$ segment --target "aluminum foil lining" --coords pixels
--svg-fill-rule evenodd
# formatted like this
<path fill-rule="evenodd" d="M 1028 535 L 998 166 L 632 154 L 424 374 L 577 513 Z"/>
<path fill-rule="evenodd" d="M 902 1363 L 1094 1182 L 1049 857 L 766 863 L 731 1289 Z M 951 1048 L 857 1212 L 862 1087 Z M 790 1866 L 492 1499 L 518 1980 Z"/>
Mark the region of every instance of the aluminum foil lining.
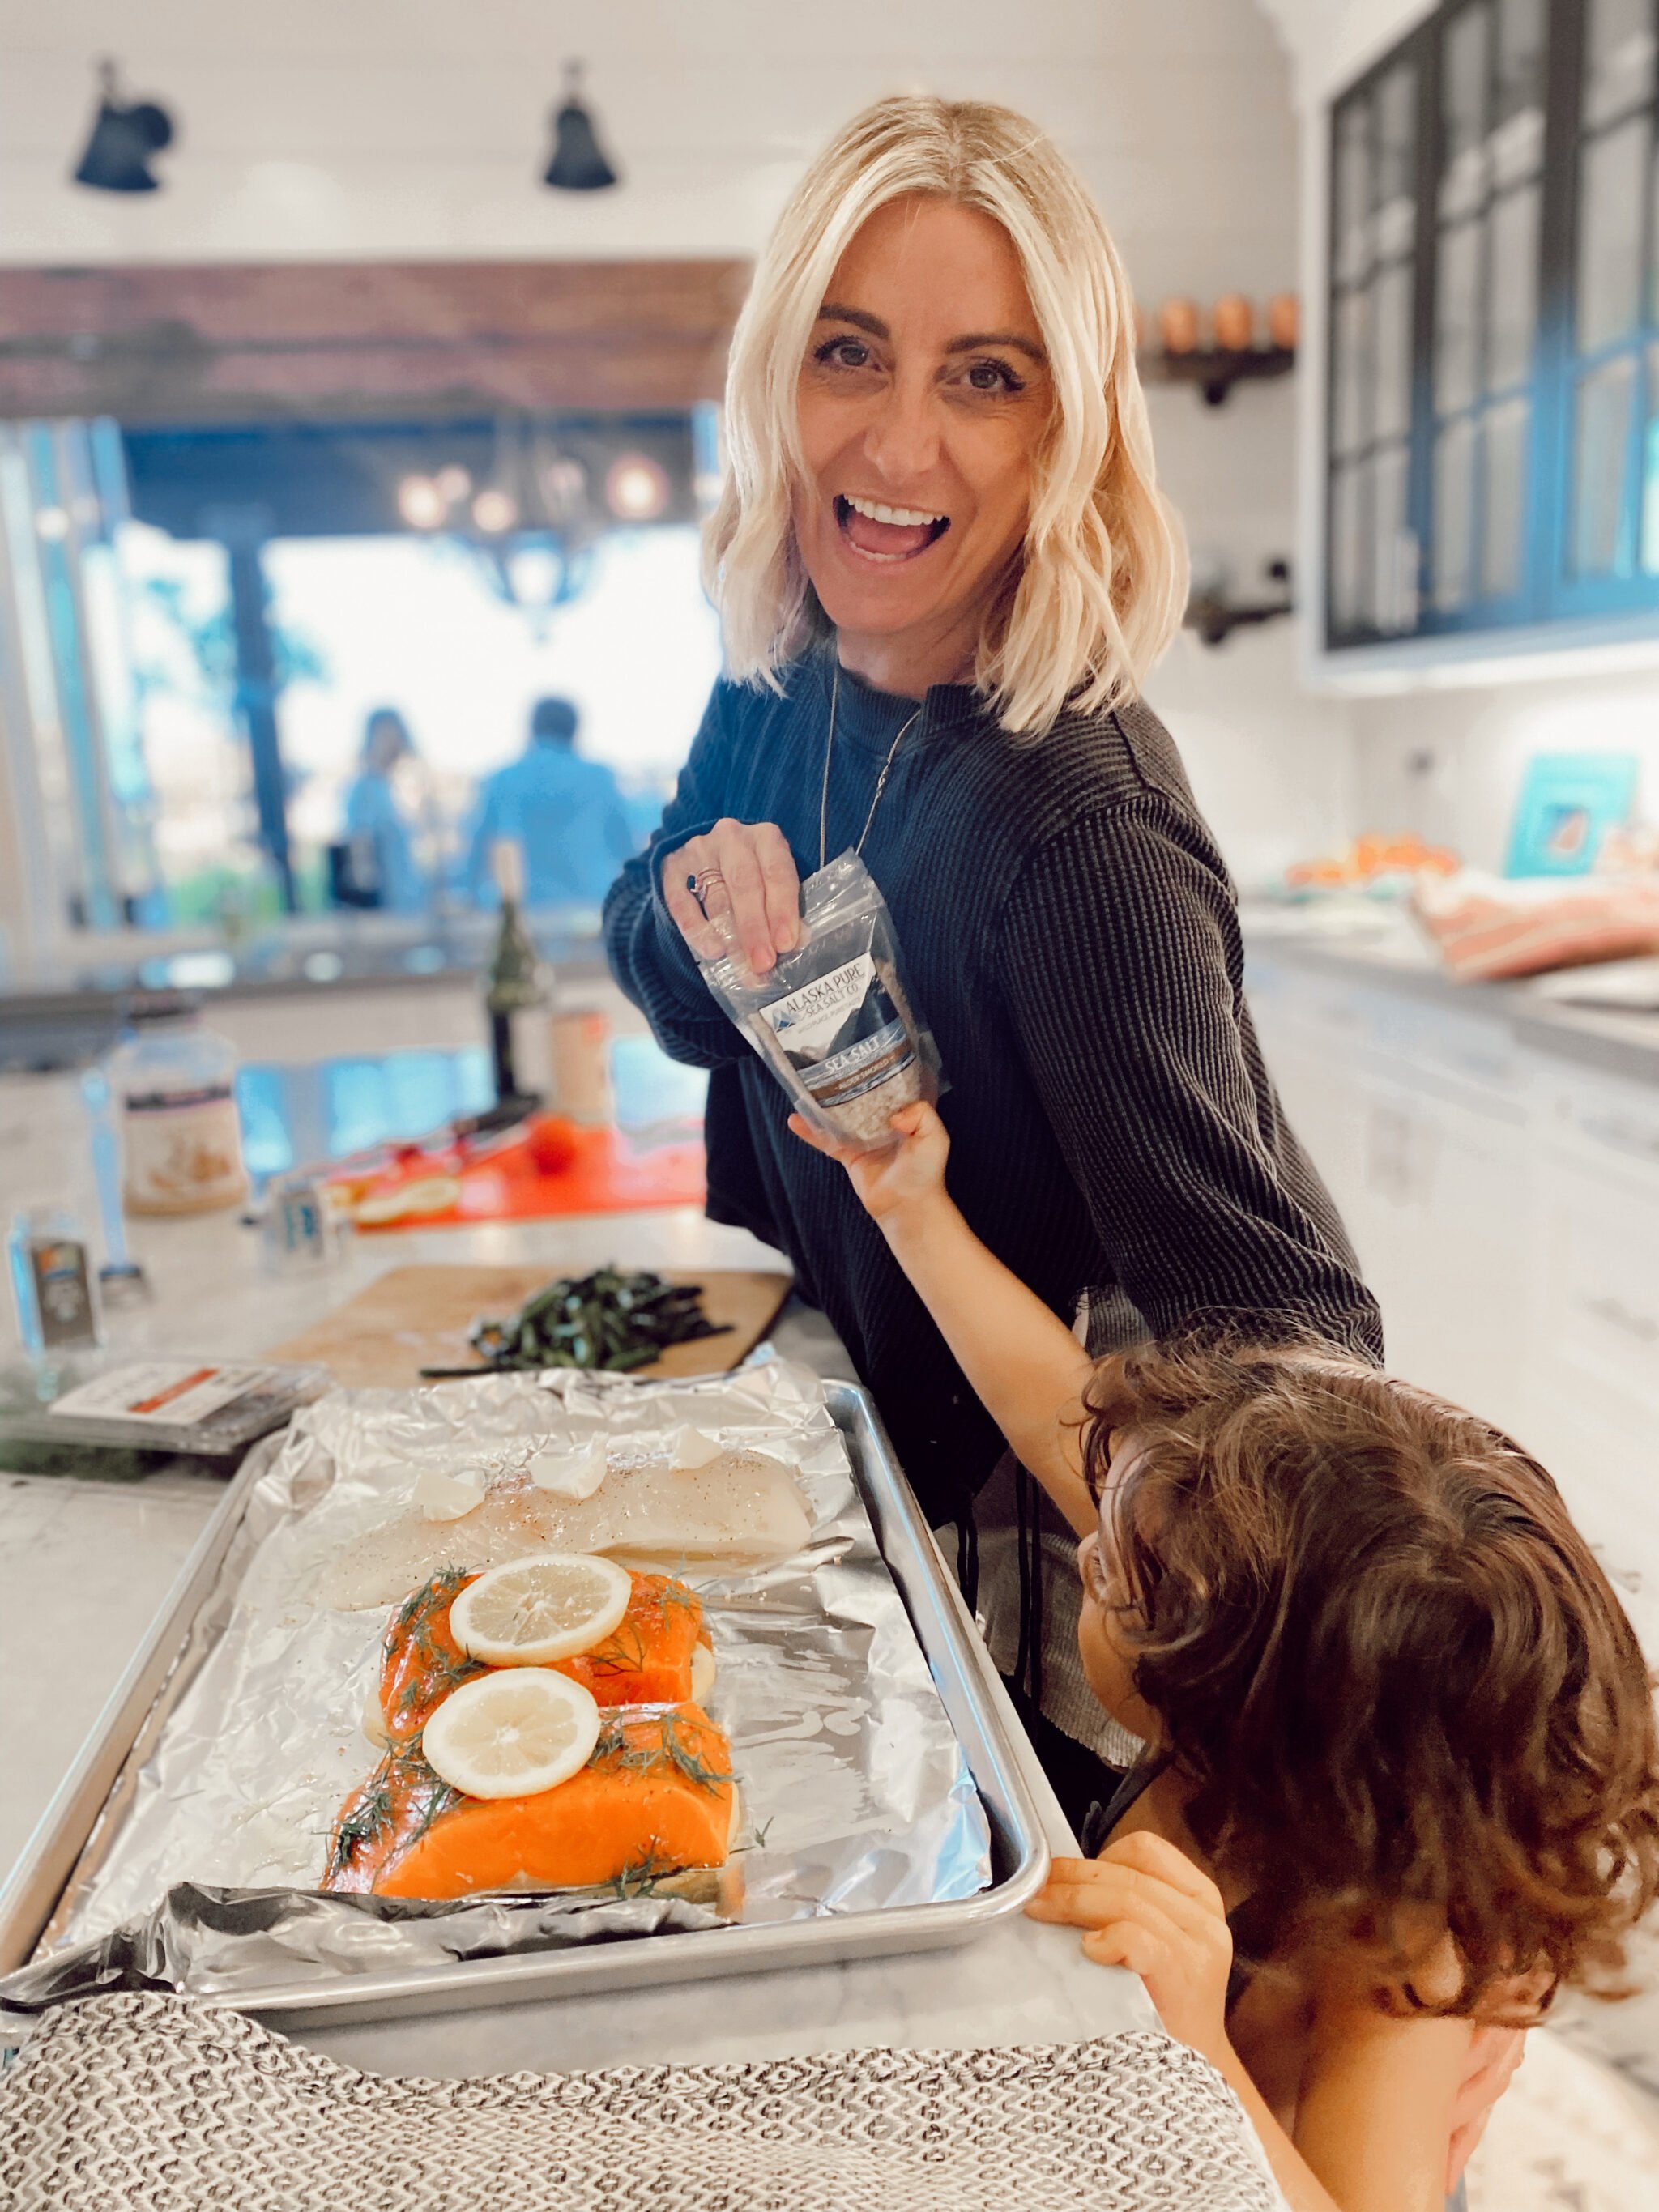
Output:
<path fill-rule="evenodd" d="M 732 1375 L 690 1383 L 642 1383 L 586 1375 L 494 1376 L 411 1393 L 335 1391 L 301 1413 L 251 1500 L 213 1592 L 31 1966 L 0 1986 L 0 2002 L 49 2001 L 124 1979 L 209 1993 L 270 1978 L 278 1962 L 283 1981 L 427 1966 L 436 1958 L 529 1949 L 737 1919 L 773 1923 L 963 1899 L 990 1884 L 989 1824 L 896 1586 L 884 1565 L 819 1380 L 808 1370 L 766 1356 Z M 573 1449 L 601 1429 L 650 1445 L 687 1423 L 732 1448 L 757 1443 L 793 1464 L 814 1527 L 808 1547 L 770 1568 L 731 1571 L 665 1561 L 700 1593 L 720 1670 L 709 1711 L 730 1736 L 745 1816 L 729 1880 L 705 1898 L 582 1896 L 500 1899 L 388 1910 L 392 1901 L 314 1894 L 338 1804 L 376 1759 L 360 1724 L 377 1674 L 385 1609 L 343 1613 L 318 1607 L 319 1572 L 351 1540 L 406 1503 L 425 1469 L 512 1468 L 546 1445 Z"/>
<path fill-rule="evenodd" d="M 143 1919 L 37 1958 L 0 1982 L 0 2023 L 20 2021 L 62 2002 L 123 1990 L 167 1989 L 233 1996 L 264 1987 L 466 1960 L 556 1950 L 593 1942 L 717 1927 L 730 1917 L 716 1907 L 664 1895 L 599 1899 L 588 1894 L 501 1897 L 465 1907 L 370 1896 L 333 1897 L 283 1889 L 227 1890 L 180 1882 Z"/>

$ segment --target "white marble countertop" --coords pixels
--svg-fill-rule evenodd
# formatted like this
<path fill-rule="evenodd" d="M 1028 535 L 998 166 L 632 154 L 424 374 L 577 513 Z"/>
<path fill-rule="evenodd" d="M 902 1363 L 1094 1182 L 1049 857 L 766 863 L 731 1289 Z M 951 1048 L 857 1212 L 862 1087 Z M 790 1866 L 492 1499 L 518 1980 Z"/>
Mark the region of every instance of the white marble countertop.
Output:
<path fill-rule="evenodd" d="M 1016 1919 L 960 1948 L 687 1984 L 666 2004 L 660 1989 L 286 2032 L 343 2061 L 372 2069 L 458 2075 L 622 2063 L 794 2055 L 878 2045 L 917 2047 L 1064 2041 L 1157 2024 L 1138 1979 L 1085 1961 L 1074 1935 Z M 9 1785 L 0 1804 L 0 1869 L 13 1864 L 221 1494 L 220 1482 L 182 1466 L 143 1481 L 120 1485 L 0 1473 L 0 1766 Z M 616 1260 L 634 1266 L 690 1267 L 777 1264 L 769 1249 L 687 1208 L 422 1232 L 359 1241 L 326 1273 L 297 1278 L 266 1273 L 256 1234 L 228 1213 L 132 1224 L 131 1242 L 151 1282 L 150 1299 L 108 1316 L 111 1349 L 245 1357 L 297 1333 L 393 1266 L 421 1261 L 544 1263 L 551 1275 Z M 0 1205 L 56 1198 L 94 1218 L 78 1097 L 71 1078 L 0 1077 Z M 792 1311 L 775 1333 L 780 1349 L 833 1371 L 844 1359 L 834 1338 L 811 1315 Z M 1030 1766 L 1058 1850 L 1073 1847 L 1062 1817 L 1033 1759 Z"/>

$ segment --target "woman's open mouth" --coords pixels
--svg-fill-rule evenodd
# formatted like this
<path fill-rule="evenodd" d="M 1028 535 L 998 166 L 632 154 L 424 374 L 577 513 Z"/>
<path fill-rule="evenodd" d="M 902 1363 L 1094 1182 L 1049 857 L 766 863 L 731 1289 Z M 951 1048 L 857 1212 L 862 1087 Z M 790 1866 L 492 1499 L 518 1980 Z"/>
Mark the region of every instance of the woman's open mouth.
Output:
<path fill-rule="evenodd" d="M 950 527 L 950 517 L 890 506 L 860 497 L 837 495 L 833 501 L 837 524 L 843 538 L 865 558 L 877 562 L 896 562 L 915 558 L 939 540 Z"/>

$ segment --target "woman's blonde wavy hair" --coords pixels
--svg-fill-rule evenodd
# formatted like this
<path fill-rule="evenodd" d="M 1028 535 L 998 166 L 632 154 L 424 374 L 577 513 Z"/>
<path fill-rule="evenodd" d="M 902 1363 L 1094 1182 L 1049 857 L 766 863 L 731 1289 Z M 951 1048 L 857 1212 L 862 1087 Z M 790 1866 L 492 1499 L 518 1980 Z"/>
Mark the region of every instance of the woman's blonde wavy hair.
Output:
<path fill-rule="evenodd" d="M 732 340 L 726 400 L 726 477 L 704 537 L 704 581 L 720 611 L 731 676 L 781 690 L 780 672 L 830 629 L 798 553 L 792 520 L 792 490 L 805 476 L 796 413 L 798 377 L 830 277 L 848 245 L 877 208 L 904 195 L 933 195 L 983 212 L 1001 225 L 1015 247 L 1049 361 L 1055 409 L 1038 455 L 1023 554 L 995 604 L 978 646 L 973 677 L 1008 732 L 1039 735 L 1068 707 L 1088 713 L 1131 698 L 1179 625 L 1186 602 L 1187 557 L 1179 521 L 1158 489 L 1150 428 L 1135 361 L 1132 296 L 1115 248 L 1086 187 L 1049 138 L 1028 119 L 1000 106 L 920 95 L 886 98 L 854 118 L 818 157 L 793 193 L 761 257 Z"/>

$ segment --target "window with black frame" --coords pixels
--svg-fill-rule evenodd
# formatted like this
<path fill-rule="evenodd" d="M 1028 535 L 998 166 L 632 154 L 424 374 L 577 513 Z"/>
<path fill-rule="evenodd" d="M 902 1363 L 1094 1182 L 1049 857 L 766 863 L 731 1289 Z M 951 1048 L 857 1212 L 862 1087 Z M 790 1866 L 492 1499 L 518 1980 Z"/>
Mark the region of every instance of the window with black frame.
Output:
<path fill-rule="evenodd" d="M 1433 422 L 1430 471 L 1429 596 L 1436 615 L 1455 618 L 1473 608 L 1516 599 L 1526 586 L 1545 124 L 1546 0 L 1473 0 L 1444 20 L 1439 55 L 1431 384 Z"/>
<path fill-rule="evenodd" d="M 1656 298 L 1656 0 L 1585 0 L 1574 137 L 1575 212 L 1571 356 L 1565 407 L 1568 470 L 1561 574 L 1577 604 L 1616 605 L 1659 575 L 1659 298 Z"/>
<path fill-rule="evenodd" d="M 1414 64 L 1402 58 L 1340 105 L 1335 120 L 1330 424 L 1328 620 L 1333 635 L 1388 635 L 1412 628 L 1415 615 L 1417 555 L 1409 529 L 1408 492 L 1412 416 L 1418 83 Z"/>
<path fill-rule="evenodd" d="M 1659 611 L 1659 0 L 1449 0 L 1334 105 L 1332 131 L 1326 640 L 1334 648 L 1571 622 L 1577 637 L 1612 619 L 1626 635 Z"/>

